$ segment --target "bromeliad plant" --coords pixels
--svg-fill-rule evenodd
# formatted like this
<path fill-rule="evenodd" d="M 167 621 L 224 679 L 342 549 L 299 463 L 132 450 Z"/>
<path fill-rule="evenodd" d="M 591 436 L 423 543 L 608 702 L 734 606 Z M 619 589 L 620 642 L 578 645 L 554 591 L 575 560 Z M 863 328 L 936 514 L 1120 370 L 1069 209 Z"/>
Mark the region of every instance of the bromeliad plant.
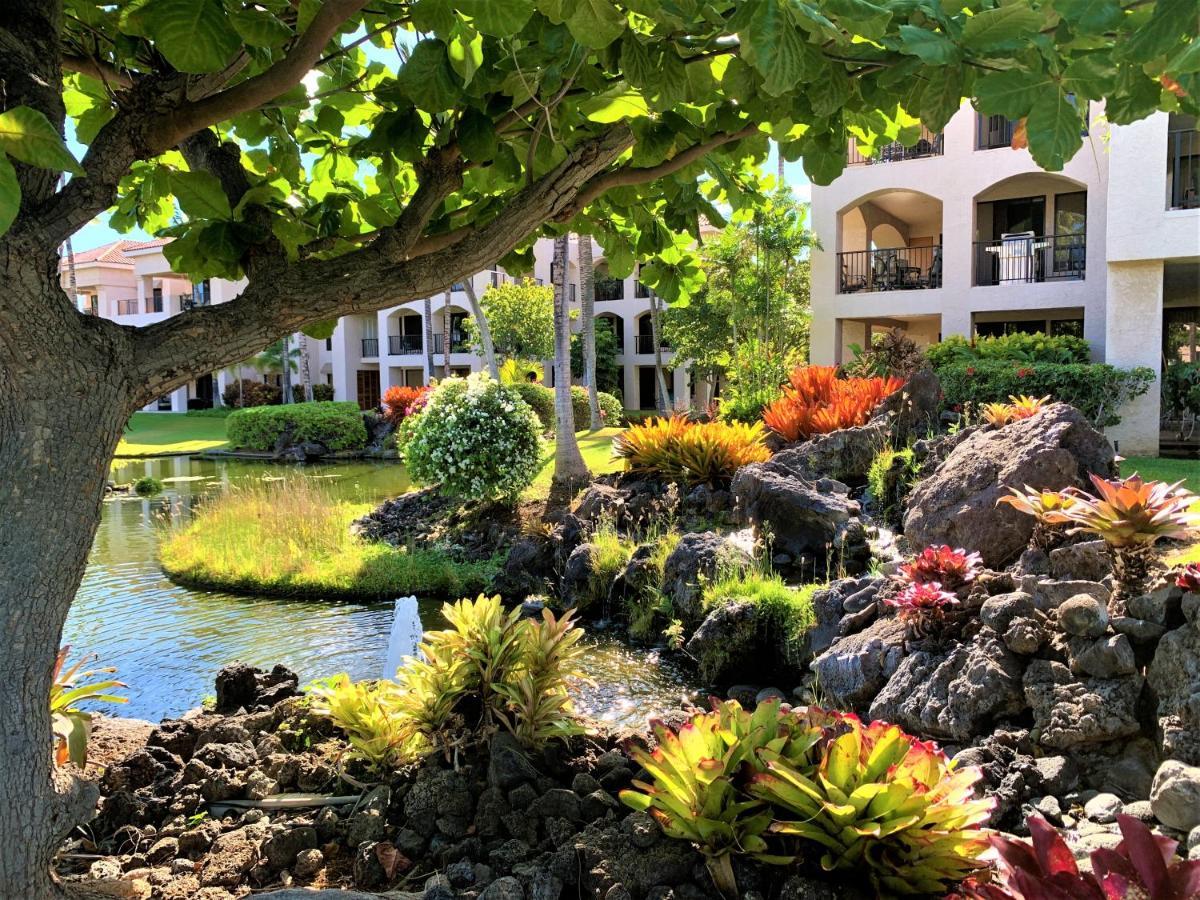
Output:
<path fill-rule="evenodd" d="M 117 670 L 112 666 L 82 671 L 83 666 L 97 659 L 96 655 L 86 655 L 64 671 L 64 667 L 70 650 L 70 646 L 62 646 L 57 654 L 53 670 L 53 678 L 49 696 L 49 704 L 55 741 L 54 752 L 55 764 L 61 766 L 68 762 L 82 769 L 86 764 L 91 715 L 77 706 L 83 702 L 126 703 L 128 698 L 109 692 L 126 686 L 115 679 L 94 680 L 97 676 L 110 675 Z"/>
<path fill-rule="evenodd" d="M 898 610 L 898 617 L 909 628 L 910 636 L 921 636 L 932 632 L 942 625 L 946 617 L 946 613 L 960 604 L 956 595 L 944 589 L 937 581 L 913 583 L 904 588 L 898 595 L 884 599 L 884 603 Z"/>
<path fill-rule="evenodd" d="M 764 461 L 771 455 L 766 443 L 766 432 L 761 422 L 750 423 L 716 421 L 696 422 L 681 414 L 668 418 L 653 418 L 647 422 L 631 426 L 614 440 L 614 456 L 624 459 L 627 470 L 654 474 L 666 479 L 696 485 L 701 484 L 716 485 L 728 483 L 739 468 L 750 463 Z"/>
<path fill-rule="evenodd" d="M 1035 517 L 1035 525 L 1031 538 L 1031 546 L 1047 551 L 1061 543 L 1065 536 L 1064 525 L 1070 521 L 1065 514 L 1066 510 L 1074 501 L 1071 495 L 1060 491 L 1036 490 L 1026 485 L 1023 491 L 1015 488 L 1010 488 L 1011 495 L 998 499 L 997 504 L 1007 504 L 1019 511 Z"/>
<path fill-rule="evenodd" d="M 935 583 L 949 591 L 954 591 L 966 586 L 975 580 L 982 567 L 980 554 L 944 545 L 932 545 L 925 548 L 909 562 L 901 566 L 899 571 L 901 580 L 913 585 Z"/>
<path fill-rule="evenodd" d="M 313 683 L 309 690 L 314 701 L 311 708 L 314 713 L 327 716 L 346 733 L 350 748 L 346 758 L 362 760 L 371 770 L 384 771 L 395 768 L 416 758 L 426 745 L 414 719 L 397 714 L 402 698 L 398 685 L 388 680 L 373 682 L 353 682 L 344 672 Z"/>
<path fill-rule="evenodd" d="M 864 424 L 882 400 L 902 387 L 905 379 L 896 376 L 861 378 L 838 378 L 836 366 L 802 366 L 793 371 L 782 395 L 764 410 L 763 421 L 789 443 L 820 434 Z"/>
<path fill-rule="evenodd" d="M 880 895 L 940 893 L 983 867 L 979 857 L 987 849 L 989 833 L 981 828 L 991 813 L 995 801 L 975 799 L 974 786 L 981 776 L 979 769 L 956 770 L 946 756 L 932 744 L 918 741 L 895 726 L 876 721 L 867 726 L 852 715 L 836 716 L 837 728 L 822 745 L 815 767 L 798 766 L 765 748 L 759 755 L 767 769 L 751 778 L 750 794 L 772 805 L 779 819 L 770 827 L 770 833 L 813 842 L 825 848 L 820 861 L 825 871 L 863 869 Z"/>
<path fill-rule="evenodd" d="M 1176 575 L 1175 584 L 1186 592 L 1200 594 L 1200 563 L 1190 563 L 1181 568 Z"/>
<path fill-rule="evenodd" d="M 999 856 L 998 878 L 992 882 L 967 882 L 953 900 L 1123 900 L 1191 900 L 1200 895 L 1200 860 L 1185 861 L 1175 856 L 1177 842 L 1164 836 L 1153 834 L 1144 823 L 1130 816 L 1120 814 L 1117 819 L 1123 839 L 1115 848 L 1099 848 L 1091 852 L 1091 870 L 1081 872 L 1069 847 L 1061 835 L 1040 816 L 1031 816 L 1028 821 L 1032 844 L 996 835 L 990 839 Z"/>

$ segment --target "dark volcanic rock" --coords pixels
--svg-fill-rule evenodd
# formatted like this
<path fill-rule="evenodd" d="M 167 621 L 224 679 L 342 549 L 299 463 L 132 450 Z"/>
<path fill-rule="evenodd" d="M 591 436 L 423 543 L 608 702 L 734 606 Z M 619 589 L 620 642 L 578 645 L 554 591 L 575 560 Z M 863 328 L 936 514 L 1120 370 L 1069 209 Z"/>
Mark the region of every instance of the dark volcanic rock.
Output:
<path fill-rule="evenodd" d="M 663 592 L 670 598 L 676 615 L 688 626 L 694 626 L 703 618 L 703 610 L 701 606 L 702 582 L 714 578 L 719 568 L 744 566 L 751 562 L 745 552 L 717 533 L 709 532 L 683 534 L 675 548 L 665 561 L 663 571 Z"/>
<path fill-rule="evenodd" d="M 271 706 L 286 698 L 298 695 L 298 675 L 285 667 L 277 664 L 269 673 L 239 662 L 222 669 L 216 677 L 216 712 L 228 713 L 243 709 L 250 711 Z"/>

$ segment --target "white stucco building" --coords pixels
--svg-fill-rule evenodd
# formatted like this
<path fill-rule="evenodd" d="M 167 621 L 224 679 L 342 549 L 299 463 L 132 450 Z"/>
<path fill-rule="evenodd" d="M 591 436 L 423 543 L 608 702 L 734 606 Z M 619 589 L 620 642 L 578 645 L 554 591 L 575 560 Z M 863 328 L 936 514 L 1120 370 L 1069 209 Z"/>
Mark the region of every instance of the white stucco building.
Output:
<path fill-rule="evenodd" d="M 892 145 L 866 160 L 850 142 L 850 165 L 831 185 L 812 189 L 812 222 L 822 247 L 812 255 L 812 362 L 830 365 L 850 359 L 850 344 L 867 345 L 873 333 L 899 326 L 922 345 L 950 335 L 972 336 L 1020 331 L 1079 334 L 1090 342 L 1093 359 L 1123 367 L 1148 366 L 1161 373 L 1166 352 L 1164 325 L 1200 322 L 1200 136 L 1191 117 L 1161 113 L 1129 126 L 1109 126 L 1101 104 L 1092 104 L 1084 145 L 1059 173 L 1047 173 L 1035 164 L 1027 150 L 1011 149 L 1014 122 L 980 115 L 965 104 L 939 135 L 926 132 L 914 148 Z M 1126 455 L 1158 452 L 1159 394 L 1157 386 L 1122 411 L 1122 423 L 1109 433 Z"/>
<path fill-rule="evenodd" d="M 464 286 L 456 283 L 450 292 L 430 298 L 433 344 L 431 372 L 424 346 L 424 300 L 410 301 L 372 314 L 342 317 L 332 337 L 322 341 L 295 334 L 291 345 L 304 347 L 300 365 L 308 364 L 311 382 L 332 385 L 336 399 L 357 401 L 364 409 L 376 406 L 385 391 L 393 385 L 421 385 L 444 375 L 447 363 L 452 374 L 482 370 L 485 361 L 468 347 L 462 322 L 469 317 L 469 304 Z M 74 254 L 74 290 L 80 310 L 132 326 L 142 326 L 186 312 L 194 306 L 222 303 L 237 297 L 245 283 L 211 279 L 199 285 L 173 273 L 162 249 L 165 239 L 145 242 L 118 241 Z M 597 327 L 611 327 L 616 333 L 624 405 L 631 409 L 655 409 L 655 355 L 651 333 L 649 290 L 633 275 L 624 279 L 609 278 L 601 249 L 593 243 Z M 237 377 L 232 369 L 201 377 L 145 408 L 152 411 L 177 411 L 220 404 L 221 391 Z M 533 277 L 540 283 L 550 283 L 553 242 L 544 238 L 536 243 Z M 579 310 L 578 243 L 573 237 L 569 245 L 567 283 L 572 309 Z M 671 402 L 690 399 L 687 370 L 682 367 L 666 373 Z M 472 280 L 478 297 L 490 286 L 514 279 L 500 269 L 476 274 Z M 63 287 L 70 293 L 71 268 L 65 255 L 60 264 Z M 262 380 L 264 376 L 248 366 L 240 368 L 241 377 Z M 672 360 L 670 349 L 664 349 L 664 365 Z M 547 384 L 552 383 L 552 373 L 547 365 Z M 300 374 L 293 375 L 293 384 L 302 382 Z M 278 384 L 279 375 L 266 377 Z M 578 315 L 571 326 L 579 329 Z"/>

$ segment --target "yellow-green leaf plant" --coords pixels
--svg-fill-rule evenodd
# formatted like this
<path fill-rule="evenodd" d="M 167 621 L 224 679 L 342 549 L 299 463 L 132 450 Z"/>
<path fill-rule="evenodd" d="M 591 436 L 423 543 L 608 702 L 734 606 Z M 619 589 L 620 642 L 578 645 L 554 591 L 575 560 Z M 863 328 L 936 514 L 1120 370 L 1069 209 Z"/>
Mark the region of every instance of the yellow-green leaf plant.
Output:
<path fill-rule="evenodd" d="M 93 680 L 96 675 L 109 675 L 117 671 L 111 666 L 81 672 L 82 667 L 97 657 L 93 655 L 85 656 L 64 671 L 64 666 L 70 650 L 69 645 L 59 649 L 54 666 L 49 701 L 55 743 L 54 756 L 57 766 L 69 762 L 81 769 L 86 765 L 88 740 L 91 716 L 76 705 L 83 702 L 127 703 L 126 697 L 110 693 L 113 689 L 126 687 L 115 679 Z"/>

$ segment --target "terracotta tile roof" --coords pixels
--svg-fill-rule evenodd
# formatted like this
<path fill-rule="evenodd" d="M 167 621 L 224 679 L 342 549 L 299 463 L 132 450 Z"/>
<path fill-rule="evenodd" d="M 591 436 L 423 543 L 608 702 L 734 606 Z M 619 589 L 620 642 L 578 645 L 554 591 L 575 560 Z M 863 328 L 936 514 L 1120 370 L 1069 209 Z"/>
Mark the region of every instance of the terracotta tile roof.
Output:
<path fill-rule="evenodd" d="M 169 242 L 170 238 L 161 238 L 148 241 L 118 240 L 89 250 L 75 251 L 74 255 L 76 265 L 89 262 L 98 262 L 122 264 L 132 264 L 132 260 L 125 256 L 127 252 L 159 247 Z M 61 262 L 62 267 L 66 265 L 65 255 Z"/>

